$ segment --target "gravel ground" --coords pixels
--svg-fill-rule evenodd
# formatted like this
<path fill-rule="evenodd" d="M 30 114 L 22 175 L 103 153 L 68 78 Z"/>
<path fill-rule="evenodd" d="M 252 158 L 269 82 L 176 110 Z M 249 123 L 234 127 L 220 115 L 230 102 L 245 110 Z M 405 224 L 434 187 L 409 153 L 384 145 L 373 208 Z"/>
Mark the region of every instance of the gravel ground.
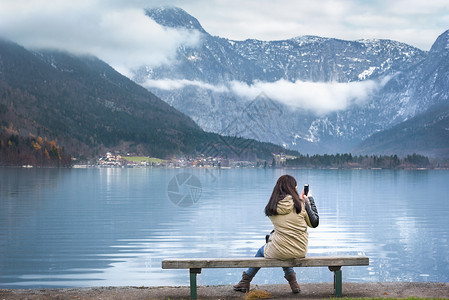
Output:
<path fill-rule="evenodd" d="M 83 288 L 45 289 L 0 289 L 0 300 L 21 299 L 125 299 L 189 299 L 190 295 L 190 291 L 188 286 L 180 287 L 105 287 Z M 364 298 L 405 298 L 409 297 L 449 299 L 449 283 L 416 282 L 361 283 L 347 283 L 343 282 L 343 297 Z M 252 290 L 263 290 L 270 294 L 270 299 L 327 299 L 333 297 L 333 283 L 316 283 L 311 284 L 302 284 L 300 294 L 291 294 L 288 284 L 270 285 L 251 285 Z M 233 291 L 231 284 L 224 286 L 198 286 L 198 299 L 245 299 L 245 294 Z"/>

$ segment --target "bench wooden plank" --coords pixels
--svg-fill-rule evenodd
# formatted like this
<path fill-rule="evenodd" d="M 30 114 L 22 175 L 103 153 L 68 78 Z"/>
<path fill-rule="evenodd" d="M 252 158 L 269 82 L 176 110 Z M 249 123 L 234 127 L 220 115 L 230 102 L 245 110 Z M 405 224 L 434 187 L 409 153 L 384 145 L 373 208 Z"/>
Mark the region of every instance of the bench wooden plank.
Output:
<path fill-rule="evenodd" d="M 164 259 L 162 262 L 162 269 L 179 269 L 202 268 L 236 268 L 259 267 L 321 267 L 344 266 L 358 266 L 369 265 L 369 260 L 368 256 L 358 255 L 346 256 L 314 256 L 288 260 L 271 259 L 255 257 L 249 258 L 200 258 L 194 259 L 190 258 L 182 259 Z"/>
<path fill-rule="evenodd" d="M 336 297 L 342 297 L 342 275 L 341 266 L 360 266 L 369 265 L 369 257 L 362 255 L 345 255 L 341 256 L 314 256 L 288 260 L 269 259 L 262 257 L 240 258 L 192 258 L 170 259 L 164 259 L 162 262 L 162 269 L 190 269 L 190 283 L 191 299 L 197 299 L 197 291 L 196 276 L 200 273 L 202 268 L 236 268 L 259 267 L 328 267 L 334 274 L 334 291 Z"/>

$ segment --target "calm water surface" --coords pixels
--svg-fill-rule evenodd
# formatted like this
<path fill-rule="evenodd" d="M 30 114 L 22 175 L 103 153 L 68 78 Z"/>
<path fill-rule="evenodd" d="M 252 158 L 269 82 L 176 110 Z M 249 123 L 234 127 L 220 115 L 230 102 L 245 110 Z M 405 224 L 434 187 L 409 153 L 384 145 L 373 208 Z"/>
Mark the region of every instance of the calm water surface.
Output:
<path fill-rule="evenodd" d="M 300 185 L 309 182 L 320 214 L 320 227 L 309 230 L 309 255 L 366 253 L 370 258 L 370 267 L 343 267 L 344 281 L 449 281 L 449 171 L 431 170 L 400 171 L 384 170 L 305 170 L 237 169 L 215 170 L 193 169 L 25 169 L 0 168 L 0 288 L 76 287 L 91 286 L 129 286 L 188 285 L 188 270 L 161 270 L 161 260 L 165 258 L 196 257 L 232 257 L 253 256 L 272 227 L 263 210 L 278 177 L 286 173 L 294 175 Z M 242 269 L 205 269 L 198 278 L 199 284 L 232 284 L 240 279 Z M 332 273 L 325 268 L 296 268 L 300 282 L 332 282 Z M 285 283 L 281 268 L 261 269 L 253 283 Z M 198 179 L 192 187 L 176 185 L 186 172 Z M 195 203 L 186 207 L 173 204 L 185 195 L 191 195 Z"/>

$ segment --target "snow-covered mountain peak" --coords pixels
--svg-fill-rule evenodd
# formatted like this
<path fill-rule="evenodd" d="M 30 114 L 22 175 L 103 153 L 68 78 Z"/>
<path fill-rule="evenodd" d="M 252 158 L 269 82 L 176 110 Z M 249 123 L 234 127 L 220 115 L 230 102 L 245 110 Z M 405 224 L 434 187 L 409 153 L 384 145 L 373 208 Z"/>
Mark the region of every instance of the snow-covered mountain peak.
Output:
<path fill-rule="evenodd" d="M 175 28 L 195 29 L 203 33 L 207 33 L 206 32 L 201 25 L 197 19 L 192 16 L 182 9 L 177 7 L 162 7 L 158 8 L 154 8 L 146 9 L 146 14 L 156 22 L 163 26 Z"/>
<path fill-rule="evenodd" d="M 299 44 L 298 45 L 302 46 L 303 45 L 308 44 L 321 42 L 329 40 L 330 39 L 322 37 L 310 35 L 306 35 L 304 36 L 298 36 L 291 39 L 290 40 L 295 42 Z"/>
<path fill-rule="evenodd" d="M 443 54 L 449 54 L 449 30 L 446 31 L 440 35 L 432 46 L 430 52 L 431 53 L 439 52 Z"/>
<path fill-rule="evenodd" d="M 401 42 L 384 39 L 365 39 L 350 41 L 332 38 L 304 35 L 285 40 L 265 41 L 253 39 L 237 41 L 204 34 L 201 44 L 195 48 L 182 47 L 178 49 L 177 64 L 151 68 L 143 66 L 134 76 L 134 80 L 141 83 L 149 81 L 163 83 L 167 81 L 179 82 L 181 87 L 170 90 L 151 88 L 153 92 L 173 106 L 192 118 L 205 130 L 221 133 L 232 124 L 238 135 L 287 146 L 303 152 L 328 153 L 348 151 L 352 146 L 376 132 L 381 131 L 423 112 L 430 106 L 447 102 L 449 98 L 449 66 L 446 58 L 449 53 L 449 30 L 438 38 L 430 53 Z M 203 29 L 196 19 L 179 9 L 160 9 L 147 12 L 149 16 L 165 26 Z M 325 105 L 336 103 L 338 99 L 352 103 L 357 99 L 364 99 L 355 105 L 345 105 L 337 110 L 326 110 L 326 116 L 306 109 L 311 101 Z M 248 102 L 260 91 L 268 94 L 272 101 L 255 101 L 258 105 L 248 106 Z M 281 114 L 282 118 L 274 117 L 273 111 Z M 291 103 L 301 103 L 292 110 Z M 329 98 L 324 96 L 325 91 L 331 91 Z M 384 78 L 389 78 L 388 82 L 381 84 Z M 314 89 L 318 82 L 321 89 Z"/>

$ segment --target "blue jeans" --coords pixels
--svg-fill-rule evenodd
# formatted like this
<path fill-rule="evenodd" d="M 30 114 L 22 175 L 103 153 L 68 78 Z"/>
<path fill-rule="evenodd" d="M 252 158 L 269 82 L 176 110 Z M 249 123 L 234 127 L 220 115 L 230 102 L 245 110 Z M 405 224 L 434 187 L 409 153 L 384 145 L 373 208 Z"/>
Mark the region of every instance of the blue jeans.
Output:
<path fill-rule="evenodd" d="M 247 269 L 246 274 L 251 277 L 254 277 L 260 269 L 260 267 L 251 267 Z M 294 271 L 293 267 L 283 267 L 284 275 L 287 276 L 293 273 L 294 273 Z M 255 256 L 256 257 L 264 257 L 264 246 L 266 245 L 263 245 L 257 252 Z"/>

